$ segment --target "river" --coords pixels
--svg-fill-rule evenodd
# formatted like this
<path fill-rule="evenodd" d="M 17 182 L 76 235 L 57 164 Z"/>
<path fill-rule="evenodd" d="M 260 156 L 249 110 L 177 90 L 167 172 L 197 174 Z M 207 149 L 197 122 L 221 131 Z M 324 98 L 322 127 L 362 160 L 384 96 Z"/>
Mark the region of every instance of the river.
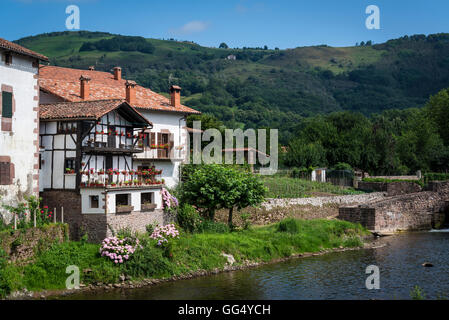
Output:
<path fill-rule="evenodd" d="M 120 289 L 102 292 L 86 293 L 63 297 L 67 299 L 198 299 L 202 300 L 223 299 L 283 299 L 287 300 L 314 299 L 410 299 L 410 291 L 417 285 L 423 289 L 427 299 L 449 299 L 449 229 L 444 232 L 423 232 L 402 234 L 378 239 L 379 248 L 333 253 L 305 258 L 293 259 L 286 262 L 266 265 L 251 269 L 165 283 L 138 289 Z M 366 290 L 365 282 L 368 275 L 365 268 L 370 265 L 377 265 L 380 271 L 380 289 Z M 425 262 L 430 262 L 435 266 L 426 268 L 421 265 Z"/>

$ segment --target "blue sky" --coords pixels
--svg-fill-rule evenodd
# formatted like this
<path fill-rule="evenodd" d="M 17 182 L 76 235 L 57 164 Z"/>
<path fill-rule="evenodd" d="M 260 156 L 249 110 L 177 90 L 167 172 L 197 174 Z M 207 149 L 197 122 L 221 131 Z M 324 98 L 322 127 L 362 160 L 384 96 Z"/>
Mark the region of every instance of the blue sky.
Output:
<path fill-rule="evenodd" d="M 449 0 L 416 1 L 410 0 L 289 0 L 172 0 L 168 1 L 149 0 L 1 0 L 2 6 L 0 13 L 0 37 L 12 40 L 41 33 L 65 30 L 66 7 L 71 4 L 77 5 L 80 9 L 81 30 L 100 31 L 156 38 L 171 38 L 194 41 L 205 46 L 217 46 L 224 41 L 231 47 L 248 47 L 263 46 L 285 48 L 324 44 L 335 46 L 350 46 L 361 41 L 371 40 L 377 43 L 405 35 L 449 32 Z M 377 5 L 380 10 L 380 30 L 368 30 L 365 26 L 365 21 L 368 16 L 365 12 L 367 5 Z"/>

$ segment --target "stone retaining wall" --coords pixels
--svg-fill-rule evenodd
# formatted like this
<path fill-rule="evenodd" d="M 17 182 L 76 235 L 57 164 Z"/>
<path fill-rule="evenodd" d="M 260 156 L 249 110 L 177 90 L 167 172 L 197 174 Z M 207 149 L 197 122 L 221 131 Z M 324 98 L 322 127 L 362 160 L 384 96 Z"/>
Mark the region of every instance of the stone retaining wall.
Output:
<path fill-rule="evenodd" d="M 159 209 L 146 212 L 136 212 L 117 214 L 82 214 L 81 203 L 81 195 L 73 191 L 46 191 L 41 193 L 43 205 L 47 205 L 50 209 L 56 208 L 57 212 L 57 220 L 60 221 L 61 204 L 64 204 L 64 222 L 69 225 L 70 237 L 73 240 L 79 240 L 86 232 L 90 242 L 99 243 L 105 238 L 122 229 L 127 228 L 134 232 L 145 232 L 147 225 L 156 223 L 162 225 L 173 222 L 174 218 Z"/>
<path fill-rule="evenodd" d="M 389 182 L 376 182 L 360 181 L 358 184 L 358 189 L 367 191 L 386 192 L 388 196 L 392 196 L 404 194 L 414 193 L 422 191 L 422 189 L 420 185 L 414 182 L 407 181 Z"/>
<path fill-rule="evenodd" d="M 449 209 L 449 182 L 442 182 L 428 185 L 431 191 L 419 192 L 389 197 L 384 199 L 374 200 L 358 206 L 348 206 L 339 208 L 339 219 L 350 221 L 356 223 L 360 223 L 368 229 L 373 231 L 382 232 L 393 232 L 401 230 L 428 230 L 445 221 L 447 218 L 446 214 Z"/>
<path fill-rule="evenodd" d="M 267 210 L 270 210 L 277 207 L 287 207 L 297 205 L 309 205 L 314 206 L 321 207 L 326 204 L 344 204 L 365 203 L 369 201 L 384 199 L 385 198 L 385 194 L 381 192 L 377 192 L 375 193 L 370 193 L 355 195 L 347 195 L 339 196 L 321 197 L 305 198 L 283 199 L 269 199 L 265 202 L 261 206 Z"/>

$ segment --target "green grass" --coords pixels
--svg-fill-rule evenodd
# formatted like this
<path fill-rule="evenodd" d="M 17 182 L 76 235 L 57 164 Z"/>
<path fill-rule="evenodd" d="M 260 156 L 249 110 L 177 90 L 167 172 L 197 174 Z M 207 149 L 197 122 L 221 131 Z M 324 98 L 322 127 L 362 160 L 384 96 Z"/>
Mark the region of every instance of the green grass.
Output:
<path fill-rule="evenodd" d="M 137 251 L 129 261 L 120 266 L 115 265 L 110 261 L 99 256 L 99 245 L 77 242 L 69 242 L 55 245 L 50 249 L 42 253 L 37 257 L 35 262 L 26 266 L 17 266 L 10 264 L 0 270 L 0 295 L 26 287 L 28 290 L 64 289 L 67 276 L 66 271 L 67 266 L 74 265 L 80 267 L 82 283 L 87 284 L 95 282 L 112 283 L 118 282 L 119 275 L 124 273 L 135 279 L 148 278 L 163 278 L 199 270 L 211 270 L 215 268 L 224 268 L 227 259 L 222 256 L 223 251 L 234 256 L 238 265 L 242 264 L 246 261 L 267 262 L 274 259 L 288 257 L 294 254 L 312 252 L 338 247 L 356 247 L 362 245 L 362 237 L 368 233 L 363 227 L 348 222 L 336 220 L 299 220 L 289 219 L 280 223 L 248 230 L 223 233 L 212 233 L 190 234 L 182 233 L 179 239 L 173 240 L 170 250 L 173 257 L 169 257 L 163 249 L 154 246 L 154 242 L 149 240 L 148 236 L 142 237 L 143 249 Z M 85 268 L 92 269 L 88 274 L 82 272 Z"/>
<path fill-rule="evenodd" d="M 329 193 L 339 195 L 361 194 L 365 192 L 355 190 L 352 188 L 336 186 L 330 183 L 326 183 L 314 182 L 302 179 L 278 176 L 272 177 L 264 177 L 263 180 L 265 185 L 268 189 L 267 198 L 295 198 L 310 197 L 312 192 L 316 192 Z"/>

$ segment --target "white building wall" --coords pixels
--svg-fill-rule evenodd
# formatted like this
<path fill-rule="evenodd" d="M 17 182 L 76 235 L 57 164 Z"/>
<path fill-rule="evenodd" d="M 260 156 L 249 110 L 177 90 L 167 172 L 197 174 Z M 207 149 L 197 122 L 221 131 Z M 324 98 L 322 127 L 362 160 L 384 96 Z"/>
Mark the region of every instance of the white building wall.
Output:
<path fill-rule="evenodd" d="M 187 134 L 184 128 L 186 125 L 186 120 L 184 114 L 173 112 L 168 112 L 152 111 L 144 109 L 138 109 L 149 121 L 153 123 L 153 127 L 152 132 L 160 132 L 165 129 L 174 135 L 174 152 L 172 161 L 168 160 L 152 160 L 157 154 L 157 150 L 148 150 L 142 153 L 136 154 L 134 162 L 134 170 L 139 166 L 150 166 L 154 164 L 157 169 L 163 169 L 162 175 L 158 178 L 164 179 L 167 186 L 171 188 L 176 186 L 179 181 L 179 170 L 181 162 L 185 158 L 185 154 L 187 146 Z M 181 145 L 184 149 L 180 149 Z M 157 140 L 156 143 L 160 143 Z"/>
<path fill-rule="evenodd" d="M 0 59 L 0 87 L 9 86 L 13 88 L 13 101 L 15 101 L 15 110 L 12 117 L 12 131 L 0 131 L 0 156 L 5 156 L 10 157 L 15 169 L 15 173 L 12 185 L 0 185 L 0 204 L 17 205 L 18 201 L 23 201 L 25 196 L 38 195 L 38 168 L 34 168 L 38 165 L 38 141 L 38 102 L 36 97 L 38 96 L 38 79 L 34 76 L 38 74 L 38 68 L 33 66 L 34 59 L 19 55 L 13 53 L 13 60 L 11 65 L 5 65 L 4 59 Z M 11 217 L 4 209 L 0 208 L 0 211 L 8 221 Z"/>

